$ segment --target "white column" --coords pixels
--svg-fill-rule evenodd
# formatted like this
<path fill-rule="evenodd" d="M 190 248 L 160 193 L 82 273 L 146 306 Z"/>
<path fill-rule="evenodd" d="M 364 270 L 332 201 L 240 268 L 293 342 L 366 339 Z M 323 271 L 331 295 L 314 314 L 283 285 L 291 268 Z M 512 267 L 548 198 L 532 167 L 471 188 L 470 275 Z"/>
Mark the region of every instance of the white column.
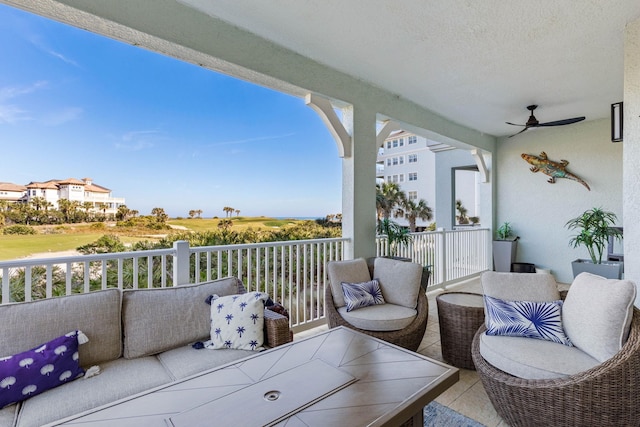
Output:
<path fill-rule="evenodd" d="M 351 135 L 352 155 L 343 157 L 342 176 L 342 221 L 343 236 L 350 238 L 350 242 L 346 247 L 345 259 L 374 256 L 376 251 L 375 243 L 376 225 L 375 187 L 377 149 L 376 144 L 376 113 L 365 106 L 355 106 L 343 110 L 343 123 Z"/>
<path fill-rule="evenodd" d="M 624 67 L 623 154 L 623 213 L 625 278 L 632 280 L 640 287 L 640 190 L 640 175 L 638 168 L 640 161 L 640 18 L 627 25 L 625 30 Z M 640 307 L 640 289 L 635 304 Z"/>

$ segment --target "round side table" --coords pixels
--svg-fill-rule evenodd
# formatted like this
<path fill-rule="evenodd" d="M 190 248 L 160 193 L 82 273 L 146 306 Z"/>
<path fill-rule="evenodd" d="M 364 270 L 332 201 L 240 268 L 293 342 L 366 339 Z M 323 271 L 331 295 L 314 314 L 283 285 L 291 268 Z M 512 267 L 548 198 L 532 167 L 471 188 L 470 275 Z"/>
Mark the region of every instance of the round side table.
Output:
<path fill-rule="evenodd" d="M 468 369 L 475 369 L 471 354 L 471 345 L 475 333 L 484 322 L 484 313 L 483 296 L 479 294 L 460 292 L 448 292 L 436 296 L 436 300 L 438 311 L 440 333 L 442 353 L 444 360 L 456 367 Z"/>

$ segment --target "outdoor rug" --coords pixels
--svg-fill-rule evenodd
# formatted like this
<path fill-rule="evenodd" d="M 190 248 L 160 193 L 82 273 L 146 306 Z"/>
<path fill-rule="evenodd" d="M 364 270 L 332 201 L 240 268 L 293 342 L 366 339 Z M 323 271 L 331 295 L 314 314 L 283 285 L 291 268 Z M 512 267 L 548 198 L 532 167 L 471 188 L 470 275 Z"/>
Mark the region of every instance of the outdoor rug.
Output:
<path fill-rule="evenodd" d="M 437 402 L 433 401 L 424 407 L 424 427 L 484 427 L 483 425 Z"/>

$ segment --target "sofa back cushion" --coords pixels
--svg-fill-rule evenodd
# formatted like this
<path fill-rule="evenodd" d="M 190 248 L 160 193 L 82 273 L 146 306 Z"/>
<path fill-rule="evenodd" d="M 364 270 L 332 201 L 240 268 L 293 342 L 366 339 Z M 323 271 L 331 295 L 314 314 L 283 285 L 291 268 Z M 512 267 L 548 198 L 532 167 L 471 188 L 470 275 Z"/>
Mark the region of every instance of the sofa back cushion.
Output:
<path fill-rule="evenodd" d="M 481 274 L 481 283 L 484 295 L 510 301 L 527 301 L 540 302 L 555 301 L 560 299 L 558 288 L 555 280 L 552 275 L 548 274 L 524 273 L 512 273 L 487 271 Z"/>
<path fill-rule="evenodd" d="M 386 303 L 400 305 L 412 309 L 417 307 L 418 294 L 421 290 L 420 286 L 423 267 L 417 263 L 397 260 L 381 257 L 375 258 L 373 278 L 378 280 Z"/>
<path fill-rule="evenodd" d="M 361 283 L 371 280 L 366 260 L 362 258 L 343 261 L 332 261 L 328 263 L 327 268 L 328 275 L 335 307 L 338 308 L 345 306 L 346 304 L 342 287 L 342 282 L 349 283 Z"/>
<path fill-rule="evenodd" d="M 155 354 L 194 342 L 208 339 L 210 332 L 210 306 L 205 301 L 211 295 L 226 296 L 240 293 L 245 290 L 238 278 L 231 277 L 193 285 L 185 285 L 167 288 L 128 290 L 123 291 L 122 317 L 124 338 L 124 358 L 131 359 Z"/>
<path fill-rule="evenodd" d="M 121 292 L 118 288 L 81 294 L 20 303 L 0 305 L 0 357 L 16 354 L 33 348 L 73 330 L 80 330 L 89 338 L 89 342 L 81 346 L 79 350 L 80 364 L 85 367 L 120 358 L 122 351 L 121 316 Z"/>
<path fill-rule="evenodd" d="M 628 280 L 621 280 L 609 279 L 588 273 L 581 273 L 574 280 L 568 291 L 563 308 L 563 321 L 565 332 L 575 346 L 601 362 L 610 358 L 620 351 L 627 339 L 633 314 L 634 303 L 636 295 L 636 287 L 634 283 Z"/>

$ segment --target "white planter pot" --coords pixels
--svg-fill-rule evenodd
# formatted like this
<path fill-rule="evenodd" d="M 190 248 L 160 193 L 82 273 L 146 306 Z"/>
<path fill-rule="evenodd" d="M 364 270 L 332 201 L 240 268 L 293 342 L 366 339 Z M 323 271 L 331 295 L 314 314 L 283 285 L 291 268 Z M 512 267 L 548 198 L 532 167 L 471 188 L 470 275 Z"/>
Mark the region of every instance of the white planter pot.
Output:
<path fill-rule="evenodd" d="M 510 272 L 512 263 L 515 262 L 517 249 L 517 238 L 514 240 L 493 240 L 493 251 L 494 271 L 501 272 Z"/>
<path fill-rule="evenodd" d="M 600 264 L 594 264 L 591 260 L 583 259 L 577 259 L 572 262 L 572 266 L 574 278 L 579 274 L 583 272 L 586 272 L 601 276 L 610 279 L 621 279 L 623 270 L 623 262 L 613 261 L 604 261 Z"/>

